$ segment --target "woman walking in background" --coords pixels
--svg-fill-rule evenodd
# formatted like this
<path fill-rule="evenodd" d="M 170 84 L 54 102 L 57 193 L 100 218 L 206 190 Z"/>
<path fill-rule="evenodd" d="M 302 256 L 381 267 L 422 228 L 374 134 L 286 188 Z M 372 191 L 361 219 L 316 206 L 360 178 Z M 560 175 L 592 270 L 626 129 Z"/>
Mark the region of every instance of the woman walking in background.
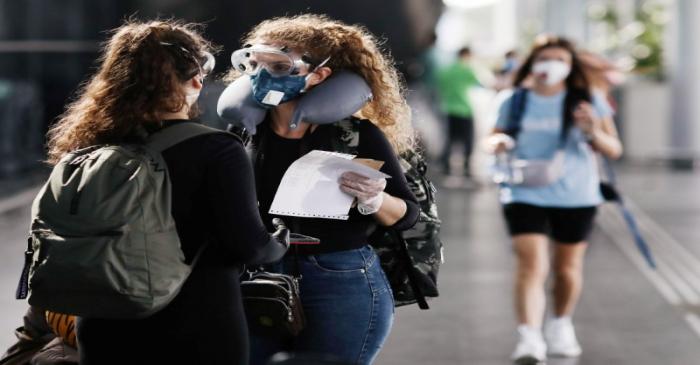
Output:
<path fill-rule="evenodd" d="M 612 119 L 612 111 L 604 97 L 594 93 L 573 45 L 569 41 L 557 37 L 546 36 L 538 38 L 514 80 L 515 90 L 500 106 L 497 122 L 490 141 L 494 153 L 509 153 L 527 164 L 519 181 L 509 181 L 501 185 L 500 198 L 517 257 L 515 300 L 519 340 L 511 359 L 520 364 L 538 363 L 545 360 L 547 353 L 554 356 L 579 356 L 581 351 L 572 322 L 572 316 L 581 292 L 583 262 L 597 207 L 603 200 L 599 186 L 600 181 L 595 157 L 597 152 L 614 159 L 622 154 L 622 146 Z M 554 276 L 553 303 L 554 317 L 545 325 L 544 335 L 541 329 L 545 315 L 545 282 L 550 271 L 549 238 L 553 241 L 553 268 Z"/>

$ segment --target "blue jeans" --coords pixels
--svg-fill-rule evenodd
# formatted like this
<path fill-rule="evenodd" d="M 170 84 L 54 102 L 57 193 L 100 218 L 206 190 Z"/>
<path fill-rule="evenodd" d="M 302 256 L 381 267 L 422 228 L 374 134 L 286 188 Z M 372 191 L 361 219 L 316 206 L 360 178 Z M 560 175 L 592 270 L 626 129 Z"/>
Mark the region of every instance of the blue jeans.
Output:
<path fill-rule="evenodd" d="M 340 363 L 358 365 L 371 364 L 379 352 L 391 329 L 394 313 L 393 295 L 376 253 L 369 245 L 363 248 L 316 255 L 299 255 L 297 261 L 293 254 L 268 269 L 289 274 L 301 273 L 300 289 L 301 299 L 307 321 L 305 329 L 295 338 L 251 336 L 251 365 L 265 365 L 271 356 L 279 352 L 289 352 L 301 355 L 317 355 L 325 357 L 329 356 Z"/>

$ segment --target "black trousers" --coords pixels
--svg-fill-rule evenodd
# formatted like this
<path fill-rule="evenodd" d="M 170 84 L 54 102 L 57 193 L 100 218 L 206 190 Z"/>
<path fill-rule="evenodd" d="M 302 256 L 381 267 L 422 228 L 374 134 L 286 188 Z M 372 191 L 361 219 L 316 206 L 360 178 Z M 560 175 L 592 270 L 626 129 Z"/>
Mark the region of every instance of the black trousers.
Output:
<path fill-rule="evenodd" d="M 470 174 L 470 160 L 473 149 L 474 141 L 474 123 L 472 117 L 463 117 L 451 115 L 448 115 L 448 133 L 441 160 L 441 162 L 447 174 L 450 170 L 449 161 L 453 144 L 460 141 L 463 145 L 464 157 L 464 168 L 465 174 Z"/>
<path fill-rule="evenodd" d="M 185 283 L 179 294 L 166 308 L 150 317 L 138 320 L 121 320 L 90 318 L 77 318 L 77 334 L 81 365 L 152 365 L 157 364 L 180 365 L 249 365 L 249 348 L 248 329 L 240 295 L 239 272 L 237 268 L 219 267 L 208 267 L 199 262 Z"/>

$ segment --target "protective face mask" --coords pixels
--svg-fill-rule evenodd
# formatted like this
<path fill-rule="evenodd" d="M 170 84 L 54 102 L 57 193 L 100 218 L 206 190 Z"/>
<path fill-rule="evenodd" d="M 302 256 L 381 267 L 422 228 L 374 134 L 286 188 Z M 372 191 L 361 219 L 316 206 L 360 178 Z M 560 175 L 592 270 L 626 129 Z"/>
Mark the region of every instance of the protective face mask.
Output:
<path fill-rule="evenodd" d="M 298 97 L 306 86 L 307 76 L 288 75 L 288 76 L 273 77 L 266 69 L 261 68 L 258 73 L 250 76 L 253 97 L 257 103 L 266 108 L 270 108 Z"/>
<path fill-rule="evenodd" d="M 546 74 L 545 83 L 550 86 L 558 83 L 566 79 L 570 73 L 571 69 L 570 65 L 565 62 L 553 60 L 549 61 L 543 61 L 537 62 L 533 65 L 532 69 L 532 73 L 537 74 Z"/>
<path fill-rule="evenodd" d="M 187 86 L 186 93 L 186 102 L 189 108 L 190 107 L 196 103 L 200 95 L 201 89 L 196 89 L 190 86 Z M 203 85 L 204 79 L 205 78 L 200 76 L 200 80 L 199 80 L 203 87 Z"/>

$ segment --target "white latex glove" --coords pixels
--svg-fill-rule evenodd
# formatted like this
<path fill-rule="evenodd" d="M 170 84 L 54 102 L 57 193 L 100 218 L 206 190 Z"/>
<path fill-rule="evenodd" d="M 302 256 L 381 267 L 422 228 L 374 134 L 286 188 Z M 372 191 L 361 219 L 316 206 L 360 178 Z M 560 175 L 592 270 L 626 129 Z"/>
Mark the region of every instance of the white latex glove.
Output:
<path fill-rule="evenodd" d="M 340 189 L 344 192 L 357 198 L 358 204 L 357 208 L 361 214 L 366 215 L 376 213 L 380 208 L 383 202 L 383 192 L 386 186 L 386 179 L 382 178 L 378 179 L 371 179 L 362 175 L 352 172 L 346 172 L 341 175 L 339 182 L 340 184 Z"/>
<path fill-rule="evenodd" d="M 499 154 L 512 150 L 515 146 L 515 140 L 507 134 L 503 133 L 498 133 L 488 137 L 484 143 L 484 147 L 488 153 Z"/>

